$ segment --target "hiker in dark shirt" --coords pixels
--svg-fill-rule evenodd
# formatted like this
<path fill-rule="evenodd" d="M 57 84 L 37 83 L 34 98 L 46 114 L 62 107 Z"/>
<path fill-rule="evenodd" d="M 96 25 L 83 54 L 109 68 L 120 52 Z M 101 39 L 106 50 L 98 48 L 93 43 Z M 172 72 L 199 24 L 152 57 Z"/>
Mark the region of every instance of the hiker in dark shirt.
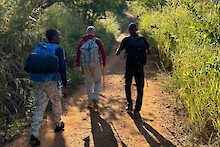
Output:
<path fill-rule="evenodd" d="M 133 75 L 135 79 L 137 90 L 137 96 L 136 103 L 134 111 L 134 116 L 136 117 L 140 117 L 140 115 L 139 111 L 141 110 L 142 104 L 143 95 L 144 83 L 144 66 L 146 63 L 146 53 L 147 55 L 146 49 L 148 52 L 149 48 L 149 45 L 144 37 L 140 37 L 137 33 L 137 25 L 133 23 L 132 22 L 129 26 L 129 31 L 130 35 L 129 37 L 125 37 L 122 41 L 119 48 L 116 51 L 116 55 L 118 56 L 123 49 L 125 49 L 126 55 L 126 63 L 125 82 L 125 91 L 128 104 L 126 109 L 129 113 L 133 111 L 133 104 L 131 96 L 131 87 Z"/>

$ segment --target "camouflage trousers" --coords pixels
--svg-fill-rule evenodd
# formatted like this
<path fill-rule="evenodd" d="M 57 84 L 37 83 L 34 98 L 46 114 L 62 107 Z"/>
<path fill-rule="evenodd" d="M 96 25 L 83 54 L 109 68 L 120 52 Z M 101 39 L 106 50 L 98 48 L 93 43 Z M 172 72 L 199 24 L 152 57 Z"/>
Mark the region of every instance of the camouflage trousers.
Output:
<path fill-rule="evenodd" d="M 88 98 L 88 105 L 91 106 L 92 102 L 92 100 L 98 101 L 99 89 L 100 89 L 101 79 L 101 69 L 100 65 L 95 66 L 97 67 L 84 67 L 85 78 L 85 82 L 87 90 Z"/>
<path fill-rule="evenodd" d="M 39 134 L 39 130 L 41 126 L 41 124 L 43 120 L 44 113 L 47 107 L 49 100 L 51 101 L 52 105 L 52 110 L 54 115 L 54 119 L 56 124 L 61 122 L 62 109 L 61 102 L 62 93 L 61 89 L 58 89 L 56 83 L 56 81 L 48 81 L 50 82 L 40 83 L 35 82 L 35 98 L 37 103 L 36 108 L 33 114 L 31 128 L 31 134 L 38 138 Z"/>

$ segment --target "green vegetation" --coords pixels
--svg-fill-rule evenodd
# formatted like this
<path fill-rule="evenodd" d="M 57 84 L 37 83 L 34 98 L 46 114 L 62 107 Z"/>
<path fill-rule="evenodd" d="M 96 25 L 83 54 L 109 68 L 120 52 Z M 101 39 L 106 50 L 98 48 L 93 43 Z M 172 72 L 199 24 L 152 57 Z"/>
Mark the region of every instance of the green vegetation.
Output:
<path fill-rule="evenodd" d="M 19 134 L 20 130 L 30 124 L 32 111 L 33 111 L 35 102 L 32 97 L 33 91 L 33 83 L 28 79 L 28 75 L 24 71 L 24 63 L 28 55 L 39 41 L 45 40 L 44 33 L 48 28 L 56 28 L 60 30 L 62 34 L 62 42 L 61 46 L 65 49 L 68 69 L 68 86 L 72 88 L 82 81 L 80 75 L 75 69 L 75 49 L 80 39 L 84 33 L 87 25 L 94 24 L 97 26 L 97 36 L 103 40 L 107 53 L 111 48 L 111 44 L 128 23 L 121 11 L 126 6 L 123 0 L 43 0 L 39 1 L 33 0 L 1 0 L 0 5 L 0 101 L 0 144 L 10 139 Z M 158 54 L 160 61 L 160 67 L 165 71 L 170 73 L 168 89 L 176 94 L 177 101 L 182 103 L 187 111 L 191 125 L 193 136 L 200 137 L 203 142 L 212 144 L 214 142 L 220 143 L 220 48 L 220 4 L 214 1 L 200 0 L 201 1 L 191 0 L 134 0 L 129 2 L 129 8 L 139 17 L 139 26 L 142 34 L 146 36 L 151 46 L 151 52 Z"/>
<path fill-rule="evenodd" d="M 28 55 L 39 41 L 45 41 L 45 31 L 50 28 L 55 28 L 60 29 L 62 36 L 61 46 L 65 49 L 67 64 L 68 87 L 74 88 L 82 80 L 80 75 L 75 68 L 75 50 L 82 36 L 84 35 L 87 25 L 95 24 L 97 28 L 97 36 L 103 40 L 105 46 L 106 52 L 110 51 L 112 43 L 119 34 L 120 25 L 116 19 L 116 14 L 123 6 L 122 0 L 118 0 L 110 1 L 106 0 L 102 1 L 92 0 L 53 0 L 55 1 L 47 0 L 36 1 L 34 0 L 1 0 L 0 5 L 0 67 L 0 144 L 11 139 L 20 133 L 20 130 L 30 124 L 32 112 L 33 111 L 35 102 L 33 98 L 33 84 L 29 79 L 27 73 L 24 72 L 24 63 Z"/>
<path fill-rule="evenodd" d="M 157 4 L 149 6 L 149 0 L 137 0 L 130 5 L 130 9 L 140 16 L 139 19 L 139 26 L 143 34 L 152 42 L 151 47 L 152 52 L 158 53 L 161 67 L 166 71 L 170 71 L 169 86 L 170 90 L 176 94 L 177 100 L 182 102 L 188 113 L 191 124 L 192 131 L 194 136 L 200 137 L 203 142 L 208 143 L 212 143 L 217 140 L 220 145 L 220 25 L 220 4 L 213 1 L 175 0 L 168 0 L 165 5 L 159 1 Z"/>

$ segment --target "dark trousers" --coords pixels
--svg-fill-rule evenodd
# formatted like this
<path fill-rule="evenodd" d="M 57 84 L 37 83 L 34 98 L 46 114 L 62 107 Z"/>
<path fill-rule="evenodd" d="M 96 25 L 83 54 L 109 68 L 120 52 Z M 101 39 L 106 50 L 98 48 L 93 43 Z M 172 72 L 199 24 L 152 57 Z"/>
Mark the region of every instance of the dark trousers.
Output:
<path fill-rule="evenodd" d="M 137 96 L 135 108 L 135 111 L 140 111 L 142 106 L 143 93 L 144 83 L 144 65 L 132 66 L 130 66 L 126 65 L 125 82 L 125 88 L 126 96 L 128 104 L 128 106 L 132 107 L 133 105 L 132 99 L 131 96 L 131 87 L 133 75 L 135 78 L 136 85 L 137 91 Z"/>

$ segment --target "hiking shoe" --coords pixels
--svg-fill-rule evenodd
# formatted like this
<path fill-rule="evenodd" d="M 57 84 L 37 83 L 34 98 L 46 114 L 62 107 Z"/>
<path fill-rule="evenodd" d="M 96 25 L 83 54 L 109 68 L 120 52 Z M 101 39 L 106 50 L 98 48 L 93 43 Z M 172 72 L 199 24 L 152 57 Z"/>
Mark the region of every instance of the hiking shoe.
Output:
<path fill-rule="evenodd" d="M 138 111 L 134 111 L 134 119 L 140 119 L 141 117 L 140 112 Z"/>
<path fill-rule="evenodd" d="M 131 113 L 133 109 L 132 106 L 133 105 L 129 105 L 126 107 L 126 111 L 129 113 Z"/>
<path fill-rule="evenodd" d="M 91 110 L 93 107 L 90 105 L 88 105 L 87 108 Z"/>
<path fill-rule="evenodd" d="M 36 137 L 33 135 L 31 135 L 30 140 L 30 142 L 29 142 L 32 147 L 39 146 L 40 144 L 40 140 Z"/>
<path fill-rule="evenodd" d="M 55 130 L 54 129 L 55 133 L 57 133 L 64 130 L 64 122 L 61 122 L 59 126 L 57 123 Z"/>

